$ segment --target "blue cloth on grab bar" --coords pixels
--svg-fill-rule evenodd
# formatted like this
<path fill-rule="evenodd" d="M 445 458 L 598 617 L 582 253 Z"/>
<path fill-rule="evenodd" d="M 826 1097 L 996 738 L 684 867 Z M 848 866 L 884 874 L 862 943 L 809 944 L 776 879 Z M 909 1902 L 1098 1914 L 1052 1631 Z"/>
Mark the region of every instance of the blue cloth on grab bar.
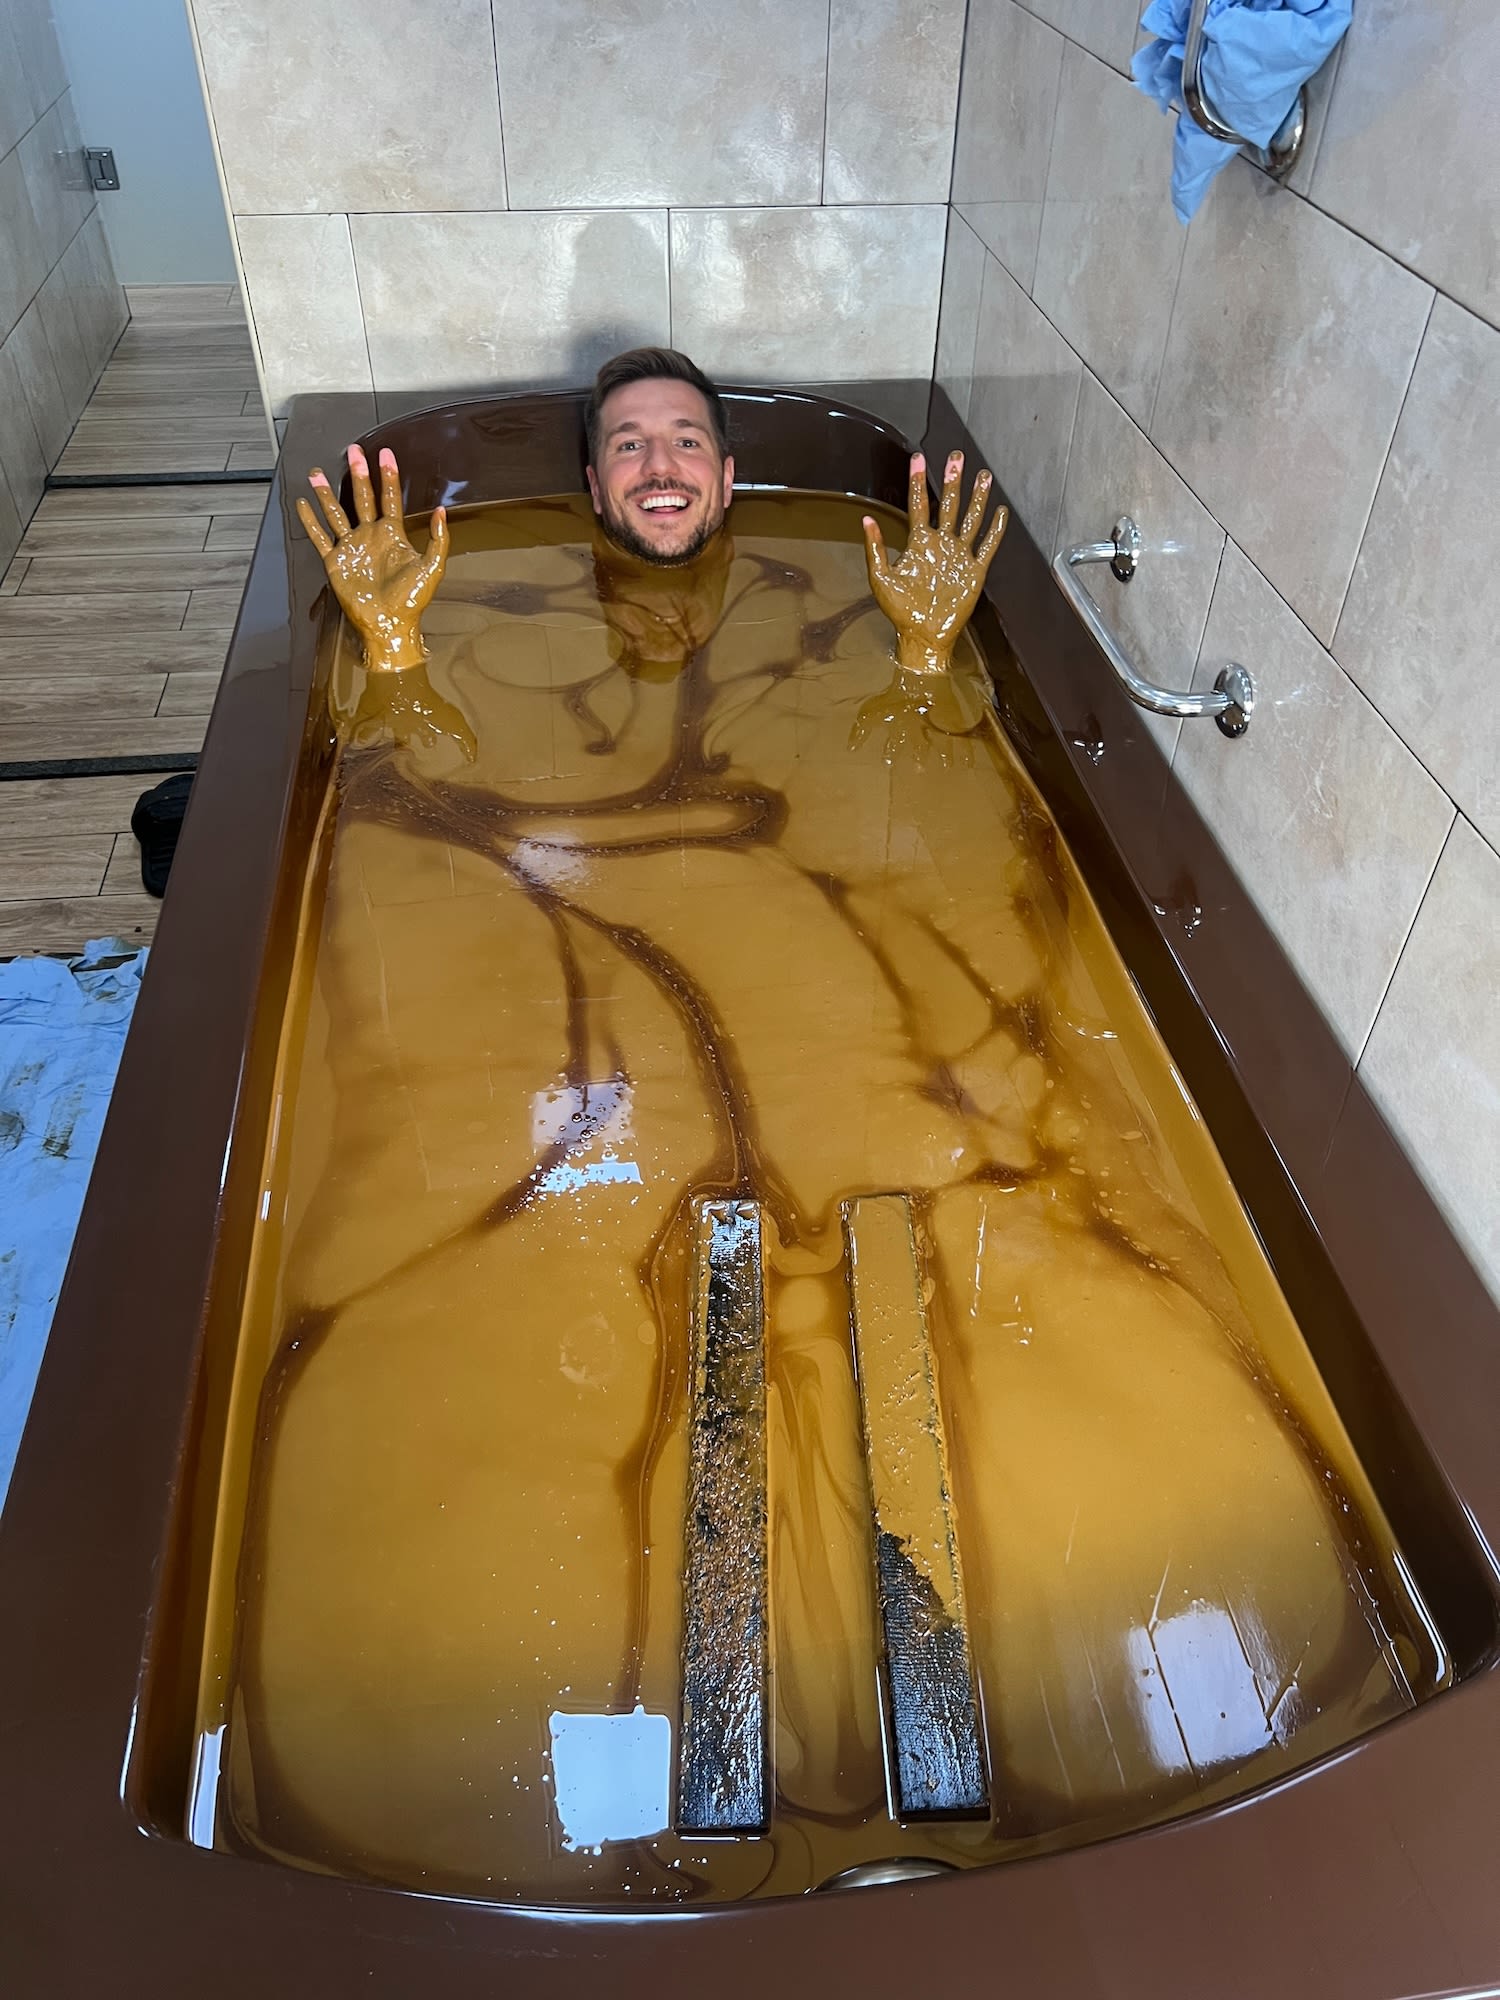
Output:
<path fill-rule="evenodd" d="M 1246 138 L 1266 147 L 1290 110 L 1300 87 L 1321 67 L 1349 26 L 1353 0 L 1209 0 L 1205 19 L 1201 77 L 1204 95 L 1221 120 Z M 1155 38 L 1134 54 L 1132 72 L 1136 85 L 1168 111 L 1179 110 L 1172 178 L 1172 199 L 1176 214 L 1184 224 L 1193 217 L 1211 181 L 1238 149 L 1203 132 L 1182 104 L 1182 73 L 1191 0 L 1153 0 L 1141 20 L 1141 29 Z"/>

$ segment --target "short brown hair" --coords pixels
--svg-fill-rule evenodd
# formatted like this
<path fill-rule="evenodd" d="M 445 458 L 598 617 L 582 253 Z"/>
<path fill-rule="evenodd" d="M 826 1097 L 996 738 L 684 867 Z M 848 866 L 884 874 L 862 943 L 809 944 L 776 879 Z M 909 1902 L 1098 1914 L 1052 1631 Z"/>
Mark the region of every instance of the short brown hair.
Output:
<path fill-rule="evenodd" d="M 589 462 L 596 465 L 599 451 L 601 414 L 604 402 L 611 393 L 630 384 L 647 380 L 669 380 L 683 382 L 698 391 L 707 403 L 714 435 L 722 457 L 728 457 L 727 425 L 722 400 L 714 385 L 688 356 L 677 350 L 660 347 L 641 347 L 621 353 L 606 361 L 599 369 L 585 412 Z"/>

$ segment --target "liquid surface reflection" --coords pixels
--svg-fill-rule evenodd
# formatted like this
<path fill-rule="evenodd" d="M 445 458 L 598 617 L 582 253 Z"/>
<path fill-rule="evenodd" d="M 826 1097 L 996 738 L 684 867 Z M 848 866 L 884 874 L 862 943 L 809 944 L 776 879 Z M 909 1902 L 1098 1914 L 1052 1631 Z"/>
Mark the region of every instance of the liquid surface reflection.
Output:
<path fill-rule="evenodd" d="M 512 504 L 453 518 L 450 570 L 426 620 L 429 666 L 367 679 L 343 656 L 332 674 L 344 742 L 308 881 L 225 1459 L 200 1703 L 195 1837 L 380 1881 L 507 1899 L 617 1907 L 792 1893 L 893 1855 L 967 1866 L 1104 1836 L 1236 1794 L 1333 1748 L 1441 1687 L 1449 1670 L 1364 1476 L 1208 1139 L 1058 837 L 996 726 L 969 640 L 942 677 L 903 675 L 867 588 L 858 505 L 789 495 L 736 501 L 728 536 L 688 570 L 652 571 L 596 548 L 583 501 Z M 694 1364 L 695 1218 L 719 1203 L 755 1205 L 762 1264 L 771 1818 L 758 1838 L 676 1833 Z M 951 1524 L 982 1742 L 987 1816 L 892 1818 L 872 1503 L 853 1346 L 845 1206 L 902 1196 L 914 1253 L 945 1451 L 907 1515 Z"/>

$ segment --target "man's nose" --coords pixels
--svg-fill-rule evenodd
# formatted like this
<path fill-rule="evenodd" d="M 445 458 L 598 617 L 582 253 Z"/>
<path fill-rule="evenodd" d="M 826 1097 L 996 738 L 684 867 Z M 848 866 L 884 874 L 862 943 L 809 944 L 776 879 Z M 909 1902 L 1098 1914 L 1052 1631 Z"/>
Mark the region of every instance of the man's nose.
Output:
<path fill-rule="evenodd" d="M 646 471 L 654 478 L 678 477 L 680 469 L 670 439 L 662 437 L 647 440 Z"/>

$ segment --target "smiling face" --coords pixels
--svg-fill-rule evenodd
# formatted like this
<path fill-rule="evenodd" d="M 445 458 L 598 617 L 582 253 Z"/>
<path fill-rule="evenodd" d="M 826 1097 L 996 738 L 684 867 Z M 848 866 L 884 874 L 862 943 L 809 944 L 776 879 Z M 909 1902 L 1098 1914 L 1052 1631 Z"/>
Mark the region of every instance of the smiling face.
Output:
<path fill-rule="evenodd" d="M 679 565 L 692 561 L 721 528 L 733 488 L 733 458 L 721 455 L 706 400 L 698 390 L 685 382 L 655 378 L 632 382 L 612 391 L 601 405 L 597 459 L 587 470 L 594 506 L 611 538 L 628 552 L 654 564 Z"/>

